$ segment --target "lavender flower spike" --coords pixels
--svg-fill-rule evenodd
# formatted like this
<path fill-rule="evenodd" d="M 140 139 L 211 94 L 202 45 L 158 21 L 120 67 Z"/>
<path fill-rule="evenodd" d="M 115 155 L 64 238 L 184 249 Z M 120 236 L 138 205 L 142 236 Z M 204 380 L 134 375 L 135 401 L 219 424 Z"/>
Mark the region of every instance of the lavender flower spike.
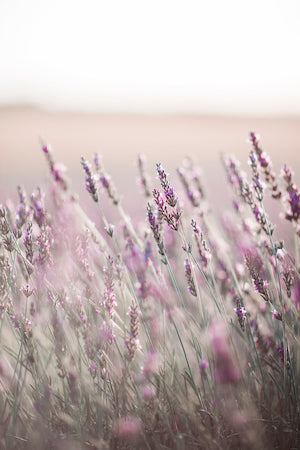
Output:
<path fill-rule="evenodd" d="M 276 177 L 272 168 L 272 164 L 269 156 L 264 152 L 260 146 L 259 140 L 259 136 L 253 132 L 250 132 L 249 136 L 249 140 L 256 155 L 262 171 L 264 175 L 266 182 L 270 188 L 272 193 L 272 197 L 275 199 L 280 199 L 282 195 L 277 182 Z"/>
<path fill-rule="evenodd" d="M 256 157 L 253 151 L 250 151 L 249 158 L 249 162 L 251 166 L 252 172 L 252 183 L 255 193 L 257 199 L 260 203 L 263 199 L 263 186 L 260 180 L 257 166 L 257 162 Z"/>
<path fill-rule="evenodd" d="M 162 195 L 158 190 L 154 189 L 153 192 L 153 196 L 154 200 L 157 205 L 159 212 L 163 218 L 167 223 L 172 230 L 177 231 L 179 226 L 179 220 L 182 212 L 175 209 L 170 212 L 169 212 L 164 199 Z"/>
<path fill-rule="evenodd" d="M 284 202 L 287 206 L 287 211 L 285 216 L 287 220 L 291 221 L 297 224 L 299 222 L 300 214 L 300 195 L 299 191 L 297 187 L 293 182 L 293 174 L 291 170 L 285 165 L 284 166 L 281 172 L 281 175 L 286 184 L 286 188 L 287 194 L 284 198 Z"/>
<path fill-rule="evenodd" d="M 159 231 L 159 223 L 158 223 L 156 218 L 152 211 L 151 205 L 148 202 L 147 209 L 147 216 L 149 224 L 153 234 L 153 236 L 158 246 L 159 252 L 160 255 L 164 256 L 164 246 L 163 242 L 161 238 L 161 235 Z"/>
<path fill-rule="evenodd" d="M 241 302 L 239 298 L 237 298 L 236 301 L 236 308 L 234 308 L 234 312 L 236 313 L 239 323 L 243 331 L 245 329 L 245 325 L 246 317 L 247 312 L 243 306 L 242 308 Z"/>
<path fill-rule="evenodd" d="M 188 286 L 188 290 L 192 296 L 197 296 L 197 293 L 195 283 L 193 278 L 191 265 L 187 258 L 185 261 L 185 275 L 187 282 Z"/>
<path fill-rule="evenodd" d="M 92 174 L 91 170 L 90 165 L 86 159 L 82 156 L 81 159 L 81 163 L 83 167 L 84 173 L 85 171 L 85 184 L 87 191 L 91 194 L 94 201 L 98 203 L 98 195 L 95 180 L 95 176 L 93 175 Z"/>
<path fill-rule="evenodd" d="M 134 358 L 136 350 L 140 348 L 138 337 L 139 322 L 138 317 L 139 314 L 137 305 L 133 300 L 131 305 L 130 305 L 128 313 L 127 313 L 130 317 L 130 329 L 129 336 L 130 337 L 125 340 L 125 344 L 127 348 L 128 352 L 126 356 L 129 361 L 130 361 Z"/>
<path fill-rule="evenodd" d="M 149 186 L 149 177 L 146 172 L 144 167 L 145 161 L 145 155 L 139 154 L 137 158 L 136 165 L 138 169 L 139 175 L 137 179 L 138 184 L 143 190 L 145 196 L 147 197 L 151 197 L 151 190 Z"/>
<path fill-rule="evenodd" d="M 167 177 L 167 175 L 161 164 L 162 163 L 157 163 L 157 169 L 158 177 L 161 183 L 162 188 L 163 188 L 166 200 L 169 206 L 174 207 L 175 207 L 177 203 L 177 199 L 175 195 L 174 191 L 172 187 L 170 187 Z"/>

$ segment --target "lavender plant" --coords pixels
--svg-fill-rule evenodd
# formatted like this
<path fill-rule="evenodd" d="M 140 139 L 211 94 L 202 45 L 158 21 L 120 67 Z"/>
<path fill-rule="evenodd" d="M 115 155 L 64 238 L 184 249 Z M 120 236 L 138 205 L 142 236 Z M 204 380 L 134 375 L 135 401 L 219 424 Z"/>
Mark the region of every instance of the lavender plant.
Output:
<path fill-rule="evenodd" d="M 250 182 L 237 159 L 224 154 L 223 159 L 234 207 L 232 212 L 224 213 L 218 225 L 212 205 L 208 206 L 198 168 L 187 158 L 177 172 L 180 182 L 177 190 L 160 163 L 156 166 L 159 185 L 151 190 L 142 155 L 137 158 L 138 179 L 145 198 L 138 196 L 143 224 L 123 210 L 122 201 L 98 155 L 94 155 L 93 166 L 82 157 L 87 202 L 100 214 L 95 224 L 81 208 L 65 175 L 65 168 L 56 162 L 51 147 L 43 142 L 41 146 L 52 176 L 47 187 L 38 189 L 28 198 L 23 188 L 18 188 L 19 203 L 14 207 L 8 200 L 0 206 L 0 447 L 4 449 L 222 449 L 299 449 L 300 438 L 299 255 L 299 194 L 290 169 L 285 165 L 278 178 L 255 133 L 250 133 Z M 274 198 L 273 207 L 278 209 L 279 220 L 286 220 L 286 226 L 296 245 L 283 242 L 267 216 L 265 200 L 268 195 Z M 104 207 L 103 196 L 107 197 L 121 217 L 111 225 L 111 210 Z"/>

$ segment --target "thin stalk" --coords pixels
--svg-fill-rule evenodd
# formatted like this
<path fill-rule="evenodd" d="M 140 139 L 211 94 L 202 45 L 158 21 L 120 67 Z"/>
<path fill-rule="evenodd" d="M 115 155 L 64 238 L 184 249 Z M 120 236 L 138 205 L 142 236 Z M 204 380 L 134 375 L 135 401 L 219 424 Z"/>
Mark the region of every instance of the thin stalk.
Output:
<path fill-rule="evenodd" d="M 287 377 L 287 339 L 286 334 L 285 311 L 285 306 L 283 301 L 282 288 L 281 284 L 279 268 L 278 265 L 277 254 L 273 241 L 268 222 L 264 208 L 263 204 L 264 203 L 260 202 L 266 223 L 267 229 L 272 250 L 273 256 L 274 254 L 277 275 L 278 279 L 280 294 L 280 300 L 282 308 L 281 315 L 282 313 L 282 319 L 283 339 L 284 361 L 284 390 L 286 393 Z"/>

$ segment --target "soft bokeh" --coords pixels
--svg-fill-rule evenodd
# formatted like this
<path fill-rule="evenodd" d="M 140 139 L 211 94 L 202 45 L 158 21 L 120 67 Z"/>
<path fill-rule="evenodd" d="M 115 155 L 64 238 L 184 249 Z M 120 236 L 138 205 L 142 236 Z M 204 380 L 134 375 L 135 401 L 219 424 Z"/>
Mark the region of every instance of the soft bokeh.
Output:
<path fill-rule="evenodd" d="M 46 181 L 48 171 L 40 147 L 39 136 L 52 145 L 57 161 L 64 163 L 68 169 L 68 175 L 72 178 L 74 189 L 79 193 L 83 192 L 83 174 L 80 162 L 81 154 L 90 159 L 95 151 L 103 155 L 103 161 L 108 172 L 112 175 L 114 182 L 123 196 L 126 204 L 130 207 L 132 196 L 136 194 L 136 179 L 137 173 L 135 162 L 138 153 L 144 153 L 147 157 L 147 171 L 155 179 L 155 162 L 161 162 L 174 181 L 178 180 L 175 170 L 186 156 L 192 156 L 203 169 L 203 174 L 209 197 L 215 204 L 221 206 L 227 196 L 224 191 L 225 183 L 225 176 L 220 159 L 221 152 L 233 153 L 242 161 L 246 171 L 249 146 L 246 141 L 250 130 L 260 133 L 262 146 L 271 156 L 276 172 L 286 163 L 295 171 L 297 182 L 300 171 L 299 151 L 300 147 L 300 119 L 296 117 L 248 117 L 181 115 L 150 115 L 50 112 L 29 108 L 11 109 L 0 110 L 0 146 L 1 150 L 0 181 L 0 190 L 16 194 L 16 184 L 23 184 L 29 191 Z"/>
<path fill-rule="evenodd" d="M 106 168 L 111 174 L 127 199 L 136 190 L 134 161 L 138 153 L 146 153 L 150 175 L 155 174 L 155 162 L 161 162 L 171 174 L 187 154 L 195 158 L 203 168 L 211 195 L 220 198 L 217 188 L 223 180 L 219 158 L 220 151 L 231 152 L 244 161 L 248 151 L 245 141 L 250 130 L 260 133 L 264 149 L 271 155 L 277 172 L 285 161 L 299 173 L 300 126 L 300 64 L 296 56 L 300 42 L 300 8 L 297 0 L 240 2 L 235 0 L 192 1 L 113 1 L 89 0 L 37 1 L 3 0 L 0 4 L 0 191 L 15 192 L 16 184 L 23 184 L 30 190 L 45 181 L 46 169 L 39 148 L 40 137 L 53 146 L 57 159 L 67 166 L 76 190 L 82 190 L 81 154 L 89 158 L 95 150 L 103 154 Z"/>

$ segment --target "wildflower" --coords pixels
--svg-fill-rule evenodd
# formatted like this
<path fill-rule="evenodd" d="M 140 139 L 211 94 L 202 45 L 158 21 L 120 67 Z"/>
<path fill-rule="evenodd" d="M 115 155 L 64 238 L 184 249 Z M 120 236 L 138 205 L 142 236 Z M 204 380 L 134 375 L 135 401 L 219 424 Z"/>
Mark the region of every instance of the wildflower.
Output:
<path fill-rule="evenodd" d="M 46 221 L 46 212 L 43 204 L 44 196 L 40 188 L 39 187 L 32 193 L 31 197 L 31 201 L 33 210 L 33 217 L 36 222 L 39 226 L 40 228 Z"/>
<path fill-rule="evenodd" d="M 3 208 L 2 212 L 3 216 L 1 217 L 0 226 L 0 232 L 3 237 L 7 236 L 9 234 L 10 230 L 8 222 L 6 218 L 6 211 L 4 207 Z"/>
<path fill-rule="evenodd" d="M 163 197 L 160 192 L 156 189 L 154 189 L 153 192 L 153 196 L 154 200 L 158 207 L 158 210 L 161 215 L 168 225 L 172 230 L 177 231 L 179 226 L 179 219 L 181 215 L 181 212 L 180 212 L 176 209 L 169 211 L 166 205 Z"/>
<path fill-rule="evenodd" d="M 109 322 L 111 323 L 109 324 L 104 321 L 101 326 L 100 329 L 101 338 L 104 343 L 112 344 L 116 336 L 113 330 L 113 322 Z"/>
<path fill-rule="evenodd" d="M 85 184 L 87 191 L 91 194 L 94 201 L 98 203 L 98 195 L 96 185 L 96 179 L 94 175 L 92 174 L 90 165 L 86 159 L 82 156 L 81 159 L 81 163 L 84 171 L 86 175 L 85 178 Z"/>
<path fill-rule="evenodd" d="M 40 264 L 45 264 L 47 261 L 50 266 L 53 263 L 52 258 L 51 251 L 50 251 L 53 241 L 50 226 L 49 226 L 45 224 L 41 226 L 41 232 L 37 239 L 37 243 L 39 248 L 39 255 L 38 260 Z"/>
<path fill-rule="evenodd" d="M 197 296 L 196 286 L 195 285 L 193 277 L 192 272 L 191 266 L 188 259 L 186 259 L 185 262 L 185 275 L 187 282 L 188 286 L 188 290 L 193 296 Z"/>
<path fill-rule="evenodd" d="M 227 344 L 227 340 L 224 327 L 222 323 L 213 323 L 210 328 L 210 340 L 214 354 L 215 354 L 216 366 L 214 374 L 215 379 L 222 384 L 233 383 L 240 379 L 240 374 L 238 368 L 234 364 L 231 356 L 228 350 Z"/>
<path fill-rule="evenodd" d="M 145 156 L 140 154 L 139 153 L 136 163 L 138 169 L 139 175 L 137 179 L 138 185 L 142 187 L 143 188 L 144 194 L 147 198 L 151 196 L 151 191 L 149 185 L 149 179 L 150 177 L 146 174 L 144 166 L 145 162 Z"/>
<path fill-rule="evenodd" d="M 11 275 L 11 267 L 9 263 L 7 258 L 3 255 L 0 255 L 0 299 L 4 298 L 8 291 L 8 285 L 9 287 L 8 281 Z"/>
<path fill-rule="evenodd" d="M 272 318 L 274 318 L 280 321 L 282 321 L 282 314 L 275 309 L 274 308 L 271 312 L 272 316 Z"/>
<path fill-rule="evenodd" d="M 239 195 L 245 203 L 249 205 L 254 215 L 256 221 L 260 226 L 263 231 L 268 235 L 273 233 L 273 227 L 268 221 L 265 215 L 260 207 L 256 203 L 251 187 L 247 181 L 246 176 L 243 172 L 239 170 L 239 162 L 236 161 L 234 157 L 230 156 L 224 156 L 223 159 L 227 173 L 229 181 L 233 186 L 237 195 Z M 254 172 L 253 177 L 253 183 L 257 198 L 261 201 L 262 197 L 262 186 L 259 180 L 256 166 L 252 159 L 250 161 L 253 167 Z"/>
<path fill-rule="evenodd" d="M 88 369 L 93 379 L 94 378 L 95 378 L 97 374 L 97 370 L 98 368 L 96 363 L 94 362 L 90 362 L 92 363 L 89 363 Z"/>
<path fill-rule="evenodd" d="M 19 186 L 18 187 L 19 200 L 20 202 L 17 210 L 16 225 L 19 230 L 23 227 L 26 222 L 28 217 L 29 217 L 30 211 L 27 202 L 26 194 L 23 188 Z"/>
<path fill-rule="evenodd" d="M 276 348 L 282 362 L 284 362 L 284 345 L 282 341 L 281 344 L 276 346 Z M 288 366 L 290 361 L 289 351 L 287 347 L 286 351 L 287 361 Z"/>
<path fill-rule="evenodd" d="M 257 167 L 256 158 L 253 151 L 251 151 L 249 157 L 249 159 L 252 171 L 252 183 L 256 196 L 257 199 L 260 203 L 263 199 L 263 187 L 260 180 L 258 171 Z"/>
<path fill-rule="evenodd" d="M 114 287 L 113 268 L 114 262 L 112 258 L 108 256 L 107 261 L 107 265 L 104 270 L 105 276 L 105 288 L 103 296 L 102 304 L 106 309 L 107 310 L 110 317 L 111 318 L 113 318 L 115 313 L 114 309 L 117 305 L 114 292 Z"/>
<path fill-rule="evenodd" d="M 246 175 L 245 172 L 241 171 L 240 168 L 240 162 L 232 155 L 223 155 L 222 157 L 222 161 L 225 168 L 227 174 L 227 178 L 229 182 L 232 186 L 237 195 L 241 196 L 243 199 L 242 188 L 246 179 Z"/>
<path fill-rule="evenodd" d="M 194 236 L 196 243 L 201 262 L 202 262 L 203 270 L 205 271 L 208 265 L 208 263 L 211 258 L 211 254 L 208 248 L 204 239 L 203 234 L 200 230 L 195 220 L 193 219 L 192 218 L 191 225 L 192 227 L 194 232 Z"/>
<path fill-rule="evenodd" d="M 192 188 L 187 177 L 183 168 L 179 168 L 178 167 L 177 172 L 181 181 L 183 185 L 188 198 L 194 207 L 198 207 L 200 204 L 200 195 L 198 190 Z"/>
<path fill-rule="evenodd" d="M 85 231 L 85 235 L 80 235 L 76 237 L 75 250 L 77 256 L 77 260 L 79 264 L 86 273 L 89 279 L 93 278 L 95 274 L 94 273 L 90 268 L 89 259 L 89 253 L 88 251 L 89 247 L 89 243 L 90 233 L 88 229 Z"/>
<path fill-rule="evenodd" d="M 177 199 L 173 189 L 170 185 L 167 178 L 167 174 L 160 163 L 157 163 L 157 169 L 158 177 L 159 179 L 165 195 L 166 201 L 170 207 L 175 207 L 177 203 Z"/>
<path fill-rule="evenodd" d="M 99 154 L 95 152 L 93 158 L 93 159 L 97 173 L 101 170 L 100 159 Z"/>
<path fill-rule="evenodd" d="M 109 197 L 113 202 L 113 204 L 118 205 L 120 200 L 119 199 L 117 195 L 117 192 L 114 186 L 111 181 L 111 177 L 107 174 L 105 174 L 103 173 L 100 177 L 100 179 L 99 179 L 102 185 L 102 186 L 106 191 Z"/>
<path fill-rule="evenodd" d="M 57 163 L 55 161 L 53 155 L 53 151 L 50 145 L 48 145 L 42 142 L 42 150 L 44 153 L 46 157 L 50 170 L 51 174 L 56 182 L 58 182 L 65 191 L 68 189 L 68 181 L 64 174 L 66 172 L 66 168 L 63 164 Z"/>
<path fill-rule="evenodd" d="M 129 438 L 137 435 L 140 433 L 142 426 L 142 422 L 140 418 L 135 417 L 131 416 L 127 416 L 118 420 L 117 421 L 114 426 L 114 432 L 117 436 L 125 438 Z"/>
<path fill-rule="evenodd" d="M 275 175 L 273 171 L 271 161 L 269 157 L 261 148 L 259 144 L 259 136 L 253 132 L 250 132 L 249 136 L 249 140 L 252 145 L 253 150 L 256 155 L 267 184 L 268 184 L 270 188 L 272 193 L 272 197 L 275 199 L 280 199 L 281 195 L 282 195 L 277 183 Z"/>
<path fill-rule="evenodd" d="M 33 223 L 29 222 L 26 231 L 25 236 L 23 242 L 25 247 L 26 255 L 27 260 L 31 263 L 33 262 L 33 249 L 32 230 L 32 224 Z"/>
<path fill-rule="evenodd" d="M 34 289 L 30 289 L 29 285 L 27 284 L 26 286 L 21 289 L 21 290 L 28 299 L 33 293 L 34 291 Z"/>
<path fill-rule="evenodd" d="M 201 359 L 199 363 L 199 366 L 200 374 L 203 375 L 206 373 L 206 370 L 208 366 L 209 365 L 207 360 L 203 359 Z"/>
<path fill-rule="evenodd" d="M 287 194 L 284 198 L 284 201 L 287 206 L 287 211 L 285 216 L 287 220 L 294 222 L 296 224 L 298 223 L 300 216 L 300 195 L 299 191 L 297 187 L 293 182 L 293 174 L 291 170 L 285 165 L 284 166 L 281 172 L 281 175 L 286 184 L 286 188 Z"/>
<path fill-rule="evenodd" d="M 133 300 L 132 303 L 127 314 L 130 316 L 130 327 L 129 336 L 130 337 L 125 340 L 125 344 L 127 348 L 128 352 L 126 356 L 128 360 L 132 360 L 134 358 L 136 350 L 140 348 L 140 346 L 138 338 L 138 331 L 139 325 L 138 314 L 139 316 L 137 305 Z"/>
<path fill-rule="evenodd" d="M 285 264 L 282 273 L 283 279 L 286 289 L 288 298 L 292 297 L 291 296 L 291 288 L 294 284 L 295 280 L 295 272 L 293 268 L 288 264 Z"/>
<path fill-rule="evenodd" d="M 95 166 L 97 173 L 97 178 L 100 182 L 100 183 L 105 190 L 108 196 L 113 202 L 114 205 L 118 205 L 120 201 L 120 200 L 115 187 L 112 182 L 111 179 L 110 175 L 106 173 L 102 164 L 100 164 L 100 160 L 99 156 L 96 152 L 93 159 L 94 160 Z"/>
<path fill-rule="evenodd" d="M 147 401 L 151 400 L 155 395 L 155 391 L 153 386 L 151 385 L 147 385 L 142 388 L 141 393 L 144 400 Z"/>
<path fill-rule="evenodd" d="M 108 237 L 109 235 L 112 239 L 114 232 L 115 226 L 112 224 L 108 224 L 107 228 L 106 226 L 105 229 L 106 233 L 107 231 Z"/>
<path fill-rule="evenodd" d="M 6 250 L 11 253 L 14 249 L 14 246 L 12 236 L 11 234 L 8 235 L 3 237 L 3 244 Z"/>
<path fill-rule="evenodd" d="M 153 212 L 150 204 L 148 202 L 147 207 L 147 216 L 153 236 L 158 246 L 159 254 L 163 256 L 164 256 L 164 246 L 159 229 L 159 224 Z"/>
<path fill-rule="evenodd" d="M 240 299 L 237 298 L 236 301 L 237 306 L 234 308 L 234 312 L 235 312 L 238 318 L 239 323 L 243 331 L 245 328 L 245 323 L 247 311 L 246 310 L 244 307 L 242 307 Z"/>
<path fill-rule="evenodd" d="M 269 292 L 267 287 L 268 285 L 267 281 L 260 277 L 256 266 L 257 264 L 257 260 L 249 253 L 245 256 L 246 264 L 253 282 L 254 288 L 262 297 L 266 302 L 270 301 L 270 297 Z"/>

